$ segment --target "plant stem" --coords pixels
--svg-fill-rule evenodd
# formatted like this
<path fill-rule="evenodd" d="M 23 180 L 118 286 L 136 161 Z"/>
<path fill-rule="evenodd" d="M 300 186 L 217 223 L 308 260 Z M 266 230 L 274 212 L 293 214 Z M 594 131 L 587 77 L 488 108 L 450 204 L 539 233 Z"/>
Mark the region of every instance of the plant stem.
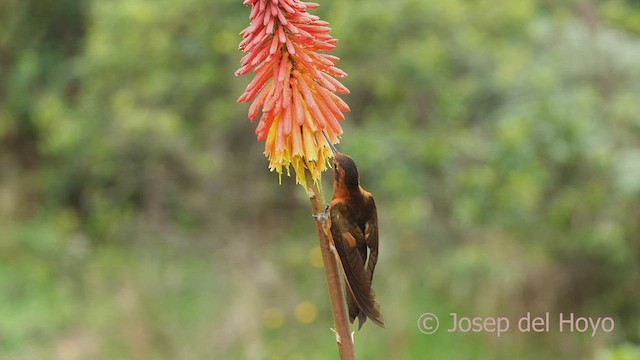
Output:
<path fill-rule="evenodd" d="M 339 340 L 338 345 L 341 360 L 355 360 L 355 355 L 345 303 L 343 289 L 341 283 L 340 272 L 336 258 L 330 249 L 329 244 L 329 240 L 323 223 L 316 218 L 315 223 L 318 235 L 323 261 L 325 274 L 327 282 L 336 332 Z M 306 177 L 307 180 L 306 187 L 311 203 L 313 214 L 318 214 L 324 212 L 325 208 L 325 202 L 320 181 L 316 183 L 312 180 L 311 174 L 307 172 Z"/>

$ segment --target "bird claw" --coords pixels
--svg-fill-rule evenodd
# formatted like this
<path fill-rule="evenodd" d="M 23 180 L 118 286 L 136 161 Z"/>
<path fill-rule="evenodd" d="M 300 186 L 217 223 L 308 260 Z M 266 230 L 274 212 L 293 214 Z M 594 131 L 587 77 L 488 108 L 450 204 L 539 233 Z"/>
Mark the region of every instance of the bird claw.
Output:
<path fill-rule="evenodd" d="M 318 221 L 325 223 L 327 219 L 327 214 L 324 212 L 320 213 L 311 215 Z"/>
<path fill-rule="evenodd" d="M 328 204 L 325 208 L 325 210 L 321 213 L 314 214 L 312 215 L 316 220 L 321 222 L 324 223 L 326 222 L 329 208 L 329 206 Z"/>

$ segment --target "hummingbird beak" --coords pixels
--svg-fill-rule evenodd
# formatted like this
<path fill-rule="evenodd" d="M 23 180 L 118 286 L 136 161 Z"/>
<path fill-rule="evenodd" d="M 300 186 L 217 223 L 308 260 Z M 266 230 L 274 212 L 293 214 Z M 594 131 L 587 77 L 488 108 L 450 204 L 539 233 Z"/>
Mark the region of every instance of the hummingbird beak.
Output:
<path fill-rule="evenodd" d="M 322 134 L 323 134 L 329 146 L 334 154 L 338 152 L 334 145 L 333 145 L 331 141 L 327 135 L 324 131 L 325 130 L 322 130 Z"/>

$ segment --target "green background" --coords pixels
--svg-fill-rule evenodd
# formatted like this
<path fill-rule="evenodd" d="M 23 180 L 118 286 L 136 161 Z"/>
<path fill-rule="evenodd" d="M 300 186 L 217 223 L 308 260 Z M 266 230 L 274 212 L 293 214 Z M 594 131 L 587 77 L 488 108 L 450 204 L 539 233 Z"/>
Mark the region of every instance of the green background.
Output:
<path fill-rule="evenodd" d="M 0 4 L 0 359 L 325 359 L 337 357 L 324 274 L 318 266 L 318 247 L 308 199 L 294 179 L 269 172 L 244 104 L 235 103 L 252 76 L 234 77 L 241 56 L 238 33 L 248 25 L 249 9 L 239 0 L 3 0 Z M 639 1 L 325 0 L 314 13 L 328 21 L 340 43 L 335 51 L 352 94 L 342 97 L 351 105 L 339 149 L 357 160 L 363 186 L 375 195 L 380 219 L 380 256 L 374 286 L 387 326 L 385 330 L 368 323 L 354 337 L 359 359 L 640 359 L 640 5 Z M 505 334 L 449 332 L 451 312 L 470 317 L 510 317 L 512 329 Z M 615 330 L 594 335 L 558 331 L 558 314 L 614 318 Z M 550 333 L 519 333 L 514 323 L 529 312 L 535 317 L 550 312 Z M 425 311 L 439 315 L 442 328 L 434 335 L 422 335 L 416 324 Z M 324 175 L 325 196 L 331 197 L 330 175 Z"/>

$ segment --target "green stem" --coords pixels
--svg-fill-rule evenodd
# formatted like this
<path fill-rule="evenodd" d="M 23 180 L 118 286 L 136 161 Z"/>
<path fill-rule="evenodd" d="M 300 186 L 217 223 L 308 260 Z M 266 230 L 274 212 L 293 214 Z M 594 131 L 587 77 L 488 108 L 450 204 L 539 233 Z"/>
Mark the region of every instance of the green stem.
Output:
<path fill-rule="evenodd" d="M 339 337 L 338 346 L 341 360 L 355 360 L 355 355 L 346 308 L 341 280 L 339 267 L 336 258 L 330 248 L 330 244 L 324 224 L 316 218 L 315 223 L 318 235 L 329 293 L 336 333 Z M 313 214 L 318 214 L 324 212 L 325 208 L 325 202 L 320 181 L 314 182 L 310 173 L 306 172 L 306 187 L 311 203 Z"/>

